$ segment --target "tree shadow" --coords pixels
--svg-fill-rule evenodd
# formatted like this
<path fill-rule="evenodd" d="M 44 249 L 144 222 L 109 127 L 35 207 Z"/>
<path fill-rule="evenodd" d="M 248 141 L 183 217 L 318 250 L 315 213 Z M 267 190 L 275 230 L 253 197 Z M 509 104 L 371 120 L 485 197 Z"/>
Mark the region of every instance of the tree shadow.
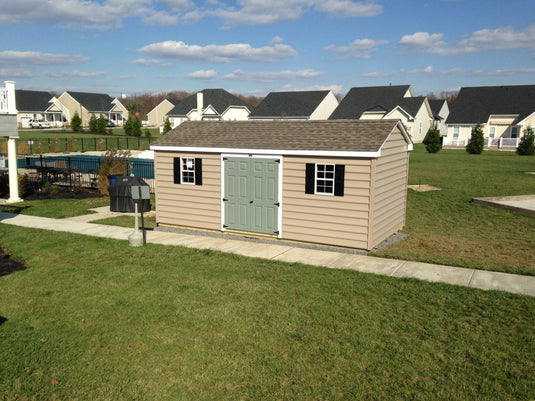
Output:
<path fill-rule="evenodd" d="M 0 316 L 0 326 L 8 320 L 9 319 L 2 317 L 4 316 Z"/>
<path fill-rule="evenodd" d="M 0 277 L 10 274 L 14 272 L 19 271 L 26 270 L 27 268 L 26 264 L 21 260 L 16 259 L 12 259 L 9 254 L 8 254 L 0 247 Z"/>

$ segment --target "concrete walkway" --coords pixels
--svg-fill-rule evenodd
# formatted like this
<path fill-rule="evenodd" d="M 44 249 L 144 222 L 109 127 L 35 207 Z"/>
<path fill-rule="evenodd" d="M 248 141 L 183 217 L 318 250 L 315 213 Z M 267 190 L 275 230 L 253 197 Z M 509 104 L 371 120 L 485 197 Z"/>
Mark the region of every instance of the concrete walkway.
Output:
<path fill-rule="evenodd" d="M 535 296 L 535 277 L 471 269 L 373 257 L 333 250 L 303 248 L 289 242 L 281 241 L 269 241 L 257 242 L 244 240 L 233 236 L 208 236 L 201 233 L 181 233 L 157 230 L 146 232 L 147 243 L 174 245 L 227 252 L 246 256 L 290 262 L 295 262 L 331 268 L 346 269 L 395 277 L 415 278 L 432 282 L 439 282 L 487 290 L 499 290 L 514 293 Z M 133 228 L 117 227 L 92 223 L 88 221 L 125 214 L 109 212 L 109 207 L 94 209 L 99 213 L 64 219 L 55 219 L 0 212 L 0 223 L 25 227 L 66 232 L 128 241 L 128 236 L 133 232 Z"/>

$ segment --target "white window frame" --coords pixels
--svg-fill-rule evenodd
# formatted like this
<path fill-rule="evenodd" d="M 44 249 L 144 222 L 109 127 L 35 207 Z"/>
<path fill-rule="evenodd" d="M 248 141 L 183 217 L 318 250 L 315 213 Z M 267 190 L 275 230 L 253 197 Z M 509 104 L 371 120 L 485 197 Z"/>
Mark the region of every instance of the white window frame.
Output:
<path fill-rule="evenodd" d="M 190 185 L 196 185 L 195 166 L 195 158 L 191 157 L 180 157 L 180 178 L 181 184 Z"/>
<path fill-rule="evenodd" d="M 461 132 L 461 127 L 458 125 L 454 125 L 456 126 L 452 126 L 452 139 L 455 140 L 459 140 Z M 457 131 L 457 136 L 456 133 L 456 129 Z"/>
<path fill-rule="evenodd" d="M 335 164 L 329 163 L 315 163 L 314 189 L 314 193 L 318 195 L 323 195 L 334 196 L 335 192 L 335 177 L 336 171 Z M 330 189 L 331 187 L 330 193 L 326 191 L 327 187 L 327 183 L 331 182 Z M 332 177 L 327 177 L 327 173 L 332 173 Z M 319 190 L 319 185 L 323 186 L 323 190 Z M 332 169 L 332 171 L 327 171 L 327 168 Z M 319 167 L 324 168 L 321 172 Z M 319 184 L 323 180 L 324 184 Z M 320 174 L 322 175 L 320 178 Z"/>
<path fill-rule="evenodd" d="M 510 137 L 513 138 L 519 138 L 519 134 L 520 128 L 519 126 L 511 126 Z M 516 132 L 512 132 L 515 130 L 516 130 Z"/>
<path fill-rule="evenodd" d="M 496 138 L 497 130 L 497 126 L 493 125 L 489 125 L 488 130 L 488 137 L 492 139 L 494 139 Z"/>

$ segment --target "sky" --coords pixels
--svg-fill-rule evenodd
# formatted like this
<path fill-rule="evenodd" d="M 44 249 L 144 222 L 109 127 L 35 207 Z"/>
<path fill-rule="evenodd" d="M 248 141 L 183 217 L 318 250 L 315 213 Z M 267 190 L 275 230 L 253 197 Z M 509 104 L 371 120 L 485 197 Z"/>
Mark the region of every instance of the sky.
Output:
<path fill-rule="evenodd" d="M 209 88 L 223 88 L 230 92 L 247 96 L 264 96 L 273 91 L 330 90 L 343 96 L 352 86 L 411 85 L 417 96 L 456 90 L 464 86 L 516 85 L 535 84 L 535 0 L 239 0 L 235 1 L 147 0 L 1 0 L 0 5 L 0 81 L 15 81 L 16 88 L 56 92 L 77 91 L 108 94 L 113 97 L 174 91 L 193 92 Z"/>

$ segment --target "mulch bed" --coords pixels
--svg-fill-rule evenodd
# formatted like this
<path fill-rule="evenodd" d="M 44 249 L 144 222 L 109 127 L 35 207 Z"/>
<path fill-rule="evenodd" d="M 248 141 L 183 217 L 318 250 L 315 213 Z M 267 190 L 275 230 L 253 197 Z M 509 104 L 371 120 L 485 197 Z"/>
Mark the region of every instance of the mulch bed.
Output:
<path fill-rule="evenodd" d="M 32 200 L 55 199 L 81 199 L 101 197 L 103 196 L 98 190 L 94 189 L 78 187 L 73 188 L 65 187 L 57 187 L 59 188 L 45 189 L 47 190 L 36 191 L 29 195 L 24 198 L 26 200 Z"/>
<path fill-rule="evenodd" d="M 0 248 L 0 277 L 18 271 L 26 270 L 27 267 L 24 261 L 16 259 L 12 259 L 11 257 L 4 249 Z"/>

